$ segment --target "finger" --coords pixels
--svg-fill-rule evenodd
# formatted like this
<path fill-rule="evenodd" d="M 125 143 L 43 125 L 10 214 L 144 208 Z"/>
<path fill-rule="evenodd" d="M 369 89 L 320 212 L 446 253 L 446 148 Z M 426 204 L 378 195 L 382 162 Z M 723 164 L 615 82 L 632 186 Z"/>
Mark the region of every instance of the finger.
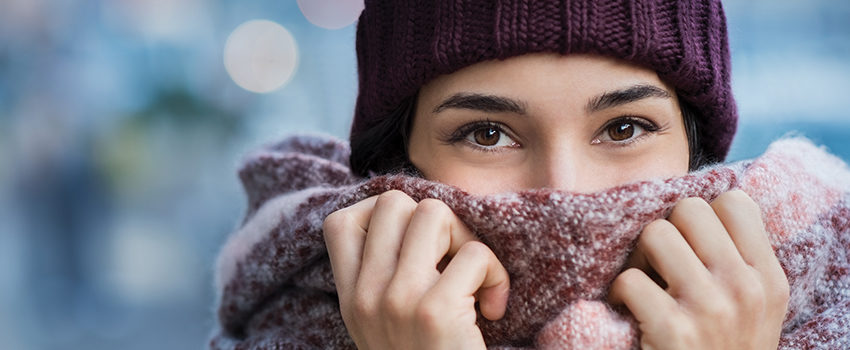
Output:
<path fill-rule="evenodd" d="M 662 317 L 668 317 L 678 310 L 678 303 L 667 293 L 654 282 L 642 271 L 635 268 L 630 268 L 618 275 L 614 281 L 611 287 L 608 298 L 609 302 L 613 305 L 625 305 L 640 323 L 644 324 L 648 323 L 653 324 L 656 319 Z"/>
<path fill-rule="evenodd" d="M 790 291 L 788 280 L 775 254 L 768 237 L 761 216 L 761 211 L 757 204 L 744 192 L 740 190 L 723 193 L 713 202 L 712 206 L 729 233 L 744 261 L 761 274 L 763 278 L 764 290 L 769 304 L 768 311 L 777 315 L 773 319 L 781 321 L 787 308 Z"/>
<path fill-rule="evenodd" d="M 638 246 L 632 254 L 637 256 L 632 259 L 638 261 L 645 260 L 661 277 L 671 288 L 671 292 L 675 297 L 680 291 L 703 287 L 697 282 L 707 280 L 709 273 L 682 235 L 671 223 L 665 220 L 656 220 L 646 226 L 639 237 Z M 649 270 L 644 273 L 649 274 Z"/>
<path fill-rule="evenodd" d="M 354 287 L 359 274 L 361 258 L 368 225 L 377 197 L 372 196 L 353 205 L 330 214 L 323 222 L 323 235 L 328 252 L 337 290 L 342 295 L 347 295 Z"/>
<path fill-rule="evenodd" d="M 760 210 L 755 202 L 743 191 L 736 190 L 722 194 L 713 201 L 711 205 L 717 216 L 728 232 L 738 251 L 745 262 L 760 271 L 772 270 L 779 266 L 778 262 L 764 229 Z"/>
<path fill-rule="evenodd" d="M 667 289 L 668 285 L 654 269 L 650 265 L 645 253 L 641 250 L 636 248 L 629 256 L 628 259 L 621 272 L 631 268 L 637 268 L 645 273 L 657 284 L 663 289 Z"/>
<path fill-rule="evenodd" d="M 481 312 L 484 317 L 491 320 L 497 320 L 504 316 L 510 285 L 508 273 L 489 247 L 480 242 L 473 241 L 463 244 L 444 271 L 439 280 L 429 292 L 428 298 L 441 301 L 445 307 L 455 309 L 474 305 L 475 297 L 477 292 Z"/>
<path fill-rule="evenodd" d="M 408 300 L 419 300 L 433 285 L 440 278 L 440 265 L 442 262 L 442 271 L 462 244 L 476 239 L 464 224 L 460 221 L 446 204 L 436 199 L 424 199 L 418 203 L 404 236 L 396 272 L 387 289 L 388 293 L 396 298 L 399 303 L 404 303 Z"/>
<path fill-rule="evenodd" d="M 400 191 L 393 190 L 381 194 L 376 201 L 369 224 L 363 249 L 362 262 L 357 283 L 359 288 L 381 294 L 395 272 L 400 246 L 411 216 L 417 205 L 415 201 L 406 194 Z"/>
<path fill-rule="evenodd" d="M 710 271 L 716 268 L 734 268 L 740 266 L 743 261 L 726 229 L 710 205 L 701 198 L 687 198 L 676 204 L 668 219 L 679 231 L 699 258 Z"/>
<path fill-rule="evenodd" d="M 437 199 L 425 199 L 418 204 L 405 234 L 400 254 L 398 270 L 401 275 L 418 275 L 424 269 L 436 270 L 438 263 L 447 255 L 454 255 L 463 244 L 470 241 L 477 240 L 475 236 L 447 205 Z"/>

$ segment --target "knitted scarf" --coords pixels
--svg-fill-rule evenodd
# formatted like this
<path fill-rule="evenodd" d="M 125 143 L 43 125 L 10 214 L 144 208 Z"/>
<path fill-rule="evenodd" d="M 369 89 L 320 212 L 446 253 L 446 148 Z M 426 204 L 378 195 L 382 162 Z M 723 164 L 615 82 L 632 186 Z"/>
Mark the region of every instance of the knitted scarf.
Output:
<path fill-rule="evenodd" d="M 341 317 L 321 228 L 327 214 L 389 189 L 399 189 L 417 200 L 434 197 L 443 201 L 492 249 L 511 276 L 511 288 L 506 315 L 496 322 L 479 317 L 478 324 L 490 348 L 628 349 L 638 347 L 636 321 L 625 311 L 616 311 L 604 302 L 609 285 L 621 270 L 644 224 L 666 216 L 679 200 L 695 196 L 711 201 L 726 190 L 742 189 L 759 204 L 769 237 L 791 286 L 790 300 L 780 342 L 780 349 L 850 349 L 850 171 L 845 163 L 800 137 L 775 141 L 763 155 L 753 160 L 714 166 L 676 178 L 633 183 L 586 195 L 546 189 L 482 196 L 472 195 L 454 187 L 414 177 L 398 175 L 358 178 L 349 173 L 348 163 L 349 149 L 345 142 L 319 137 L 295 137 L 265 148 L 248 157 L 239 173 L 248 197 L 247 216 L 222 249 L 217 265 L 218 322 L 208 346 L 213 349 L 354 349 Z"/>

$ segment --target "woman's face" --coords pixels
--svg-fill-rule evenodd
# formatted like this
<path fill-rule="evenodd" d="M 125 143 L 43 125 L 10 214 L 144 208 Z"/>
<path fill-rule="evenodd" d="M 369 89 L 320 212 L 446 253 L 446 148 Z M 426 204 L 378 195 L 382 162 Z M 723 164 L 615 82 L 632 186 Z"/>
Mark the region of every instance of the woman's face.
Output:
<path fill-rule="evenodd" d="M 687 136 L 675 92 L 671 87 L 661 81 L 654 71 L 618 60 L 591 55 L 530 54 L 499 61 L 482 62 L 433 80 L 420 90 L 408 147 L 409 158 L 426 178 L 459 187 L 472 193 L 485 194 L 536 188 L 551 188 L 579 192 L 589 192 L 633 181 L 684 175 L 688 170 L 689 157 Z"/>

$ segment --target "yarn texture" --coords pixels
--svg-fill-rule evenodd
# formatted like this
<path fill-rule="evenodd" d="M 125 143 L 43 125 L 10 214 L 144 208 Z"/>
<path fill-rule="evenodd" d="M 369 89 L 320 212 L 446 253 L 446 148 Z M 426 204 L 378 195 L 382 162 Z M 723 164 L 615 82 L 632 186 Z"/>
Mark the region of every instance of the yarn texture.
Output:
<path fill-rule="evenodd" d="M 327 138 L 299 136 L 269 146 L 248 157 L 239 173 L 249 200 L 246 218 L 221 249 L 216 272 L 218 324 L 209 342 L 210 349 L 355 349 L 340 316 L 331 270 L 321 230 L 324 218 L 334 211 L 390 189 L 402 190 L 416 200 L 433 197 L 443 201 L 491 248 L 510 274 L 512 287 L 505 317 L 495 322 L 478 317 L 484 340 L 491 349 L 637 349 L 639 334 L 634 318 L 626 311 L 613 309 L 604 302 L 611 283 L 621 270 L 643 227 L 653 220 L 666 217 L 678 200 L 696 196 L 710 201 L 728 190 L 742 189 L 760 205 L 768 236 L 792 288 L 779 349 L 850 349 L 850 171 L 845 163 L 802 138 L 782 139 L 772 144 L 764 154 L 752 160 L 718 165 L 675 178 L 632 183 L 588 194 L 542 189 L 483 196 L 472 195 L 454 187 L 410 176 L 390 175 L 365 179 L 352 176 L 347 165 L 349 150 L 345 142 Z"/>

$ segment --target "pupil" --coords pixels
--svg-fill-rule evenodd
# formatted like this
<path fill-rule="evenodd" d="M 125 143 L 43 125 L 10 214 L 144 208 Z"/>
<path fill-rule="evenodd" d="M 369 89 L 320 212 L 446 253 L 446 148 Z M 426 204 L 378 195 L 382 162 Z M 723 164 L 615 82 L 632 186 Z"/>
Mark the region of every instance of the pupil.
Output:
<path fill-rule="evenodd" d="M 497 144 L 500 138 L 499 135 L 499 131 L 494 128 L 485 128 L 475 131 L 475 141 L 481 145 L 487 146 L 491 146 Z"/>
<path fill-rule="evenodd" d="M 624 123 L 620 124 L 614 125 L 609 129 L 609 135 L 613 141 L 622 141 L 628 139 L 632 137 L 634 133 L 634 126 L 630 123 Z"/>

